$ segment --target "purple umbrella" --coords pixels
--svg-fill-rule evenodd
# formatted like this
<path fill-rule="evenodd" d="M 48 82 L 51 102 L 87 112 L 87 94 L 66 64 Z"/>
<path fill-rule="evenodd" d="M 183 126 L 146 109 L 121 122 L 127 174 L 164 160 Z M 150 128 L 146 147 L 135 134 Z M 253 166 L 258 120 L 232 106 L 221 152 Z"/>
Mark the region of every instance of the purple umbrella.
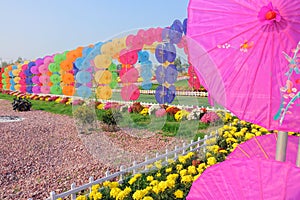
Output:
<path fill-rule="evenodd" d="M 286 0 L 260 1 L 243 1 L 225 0 L 221 3 L 217 0 L 206 1 L 202 0 L 191 0 L 189 4 L 187 34 L 189 49 L 189 58 L 199 76 L 200 82 L 203 82 L 210 95 L 215 101 L 229 110 L 241 119 L 260 125 L 270 130 L 291 131 L 300 132 L 300 106 L 299 79 L 294 77 L 299 73 L 299 56 L 290 51 L 295 49 L 300 39 L 300 5 L 298 1 Z M 287 140 L 287 134 L 280 134 L 278 149 L 278 160 L 283 160 L 284 154 L 284 145 Z M 287 103 L 285 98 L 289 98 Z"/>
<path fill-rule="evenodd" d="M 278 139 L 278 135 L 274 133 L 275 134 L 270 134 L 266 135 L 253 137 L 253 138 L 245 142 L 240 144 L 236 147 L 234 151 L 227 156 L 227 159 L 240 158 L 238 159 L 247 158 L 253 158 L 268 159 L 275 160 L 276 152 L 276 144 Z M 286 161 L 295 164 L 296 162 L 298 146 L 299 139 L 300 137 L 290 135 L 289 137 L 288 135 L 288 142 L 286 154 Z"/>
<path fill-rule="evenodd" d="M 260 199 L 300 199 L 300 192 L 299 188 L 300 178 L 300 169 L 289 163 L 280 162 L 272 160 L 252 159 L 230 159 L 207 168 L 199 178 L 194 182 L 186 199 L 189 200 L 197 200 L 201 199 L 210 200 L 216 199 L 221 200 L 238 200 L 245 199 L 249 200 Z"/>
<path fill-rule="evenodd" d="M 286 115 L 282 124 L 277 116 L 277 112 L 281 109 L 282 93 L 281 88 L 285 87 L 287 79 L 285 74 L 290 68 L 288 60 L 283 56 L 282 52 L 285 52 L 292 57 L 291 50 L 295 48 L 300 40 L 300 5 L 299 1 L 287 0 L 274 0 L 270 2 L 261 0 L 255 1 L 245 1 L 224 0 L 221 4 L 219 0 L 190 0 L 189 7 L 187 33 L 189 48 L 189 55 L 190 61 L 195 67 L 200 79 L 204 82 L 212 98 L 218 103 L 222 105 L 241 119 L 258 124 L 270 130 L 294 131 L 299 133 L 300 129 L 300 111 L 299 100 L 294 102 L 294 107 L 290 109 L 291 114 Z M 291 89 L 297 90 L 293 95 L 299 95 L 300 84 L 296 80 Z M 299 69 L 299 60 L 293 67 Z M 293 74 L 299 73 L 299 71 L 295 70 Z M 211 59 L 210 63 L 206 60 Z"/>

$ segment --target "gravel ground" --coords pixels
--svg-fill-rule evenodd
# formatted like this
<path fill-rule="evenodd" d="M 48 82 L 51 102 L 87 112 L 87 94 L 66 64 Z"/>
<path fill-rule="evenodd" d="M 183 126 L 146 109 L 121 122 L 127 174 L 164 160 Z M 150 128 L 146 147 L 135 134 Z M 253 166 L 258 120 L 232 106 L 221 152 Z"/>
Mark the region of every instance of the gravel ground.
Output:
<path fill-rule="evenodd" d="M 107 170 L 114 172 L 120 164 L 132 163 L 133 160 L 140 160 L 144 159 L 146 155 L 155 154 L 155 152 L 165 150 L 166 147 L 173 147 L 176 143 L 174 138 L 164 138 L 161 136 L 146 132 L 141 134 L 150 134 L 149 138 L 133 137 L 142 133 L 137 130 L 123 130 L 112 133 L 99 131 L 88 135 L 77 133 L 74 121 L 71 117 L 54 114 L 42 111 L 16 112 L 12 110 L 11 102 L 4 100 L 0 100 L 0 116 L 17 116 L 25 119 L 17 122 L 0 122 L 0 199 L 26 199 L 30 198 L 37 199 L 46 199 L 51 191 L 58 193 L 69 190 L 72 183 L 76 183 L 77 186 L 87 183 L 90 176 L 94 176 L 94 179 L 104 177 Z"/>

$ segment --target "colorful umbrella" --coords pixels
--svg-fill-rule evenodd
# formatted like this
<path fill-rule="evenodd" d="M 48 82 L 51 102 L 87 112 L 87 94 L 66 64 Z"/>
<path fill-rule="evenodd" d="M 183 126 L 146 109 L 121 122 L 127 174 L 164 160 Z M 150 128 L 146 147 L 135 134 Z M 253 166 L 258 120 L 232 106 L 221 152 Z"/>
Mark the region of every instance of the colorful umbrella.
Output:
<path fill-rule="evenodd" d="M 219 0 L 191 0 L 188 9 L 188 18 L 187 35 L 189 47 L 189 58 L 192 65 L 196 67 L 196 72 L 199 74 L 200 82 L 205 84 L 212 98 L 217 102 L 232 112 L 241 119 L 258 124 L 270 130 L 274 129 L 278 130 L 300 132 L 300 108 L 298 100 L 292 103 L 297 106 L 291 107 L 292 114 L 286 115 L 282 124 L 277 116 L 277 112 L 281 109 L 282 93 L 281 88 L 285 87 L 287 79 L 285 75 L 286 71 L 290 70 L 289 62 L 281 53 L 286 52 L 289 56 L 291 50 L 296 47 L 300 37 L 300 5 L 299 1 L 285 0 L 274 0 L 270 2 L 261 0 L 255 1 L 245 1 L 224 0 L 221 4 Z M 299 60 L 292 68 L 295 74 L 299 73 Z M 294 88 L 299 89 L 299 82 L 294 82 Z"/>
<path fill-rule="evenodd" d="M 238 159 L 253 158 L 268 159 L 275 160 L 276 152 L 276 144 L 278 139 L 278 135 L 274 133 L 275 134 L 270 134 L 266 135 L 253 137 L 253 138 L 237 146 L 234 151 L 227 156 L 227 159 L 238 158 Z M 299 139 L 300 137 L 290 135 L 288 138 L 287 148 L 286 155 L 286 161 L 295 164 L 296 162 L 298 146 Z"/>
<path fill-rule="evenodd" d="M 219 200 L 229 200 L 252 199 L 300 199 L 300 192 L 299 188 L 300 178 L 300 169 L 289 163 L 285 162 L 280 162 L 272 160 L 252 159 L 232 159 L 216 164 L 206 169 L 200 177 L 194 182 L 186 199 L 189 200 L 197 200 L 201 199 L 212 200 L 216 199 Z"/>

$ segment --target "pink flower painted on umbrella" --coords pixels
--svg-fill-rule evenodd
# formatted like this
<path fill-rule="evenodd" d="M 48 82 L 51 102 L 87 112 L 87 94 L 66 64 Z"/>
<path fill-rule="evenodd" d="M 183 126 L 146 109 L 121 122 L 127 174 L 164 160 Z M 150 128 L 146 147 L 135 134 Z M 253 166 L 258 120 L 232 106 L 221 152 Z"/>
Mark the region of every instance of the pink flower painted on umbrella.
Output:
<path fill-rule="evenodd" d="M 266 6 L 263 6 L 259 12 L 258 15 L 259 20 L 264 23 L 267 24 L 271 24 L 275 22 L 280 22 L 281 18 L 281 16 L 278 9 L 274 7 L 273 8 L 272 2 L 268 2 L 270 3 Z"/>

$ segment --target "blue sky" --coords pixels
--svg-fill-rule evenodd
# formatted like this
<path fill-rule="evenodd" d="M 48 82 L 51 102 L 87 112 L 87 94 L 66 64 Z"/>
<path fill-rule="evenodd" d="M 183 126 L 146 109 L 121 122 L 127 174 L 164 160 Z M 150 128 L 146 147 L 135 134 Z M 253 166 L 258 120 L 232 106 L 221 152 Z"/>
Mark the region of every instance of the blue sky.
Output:
<path fill-rule="evenodd" d="M 0 48 L 0 58 L 4 61 L 16 60 L 19 56 L 30 60 L 34 60 L 40 57 L 77 48 L 79 46 L 85 46 L 109 39 L 121 33 L 142 28 L 157 27 L 163 27 L 171 25 L 175 19 L 180 19 L 181 21 L 187 17 L 187 12 L 188 0 L 0 0 L 0 23 L 1 27 Z"/>

